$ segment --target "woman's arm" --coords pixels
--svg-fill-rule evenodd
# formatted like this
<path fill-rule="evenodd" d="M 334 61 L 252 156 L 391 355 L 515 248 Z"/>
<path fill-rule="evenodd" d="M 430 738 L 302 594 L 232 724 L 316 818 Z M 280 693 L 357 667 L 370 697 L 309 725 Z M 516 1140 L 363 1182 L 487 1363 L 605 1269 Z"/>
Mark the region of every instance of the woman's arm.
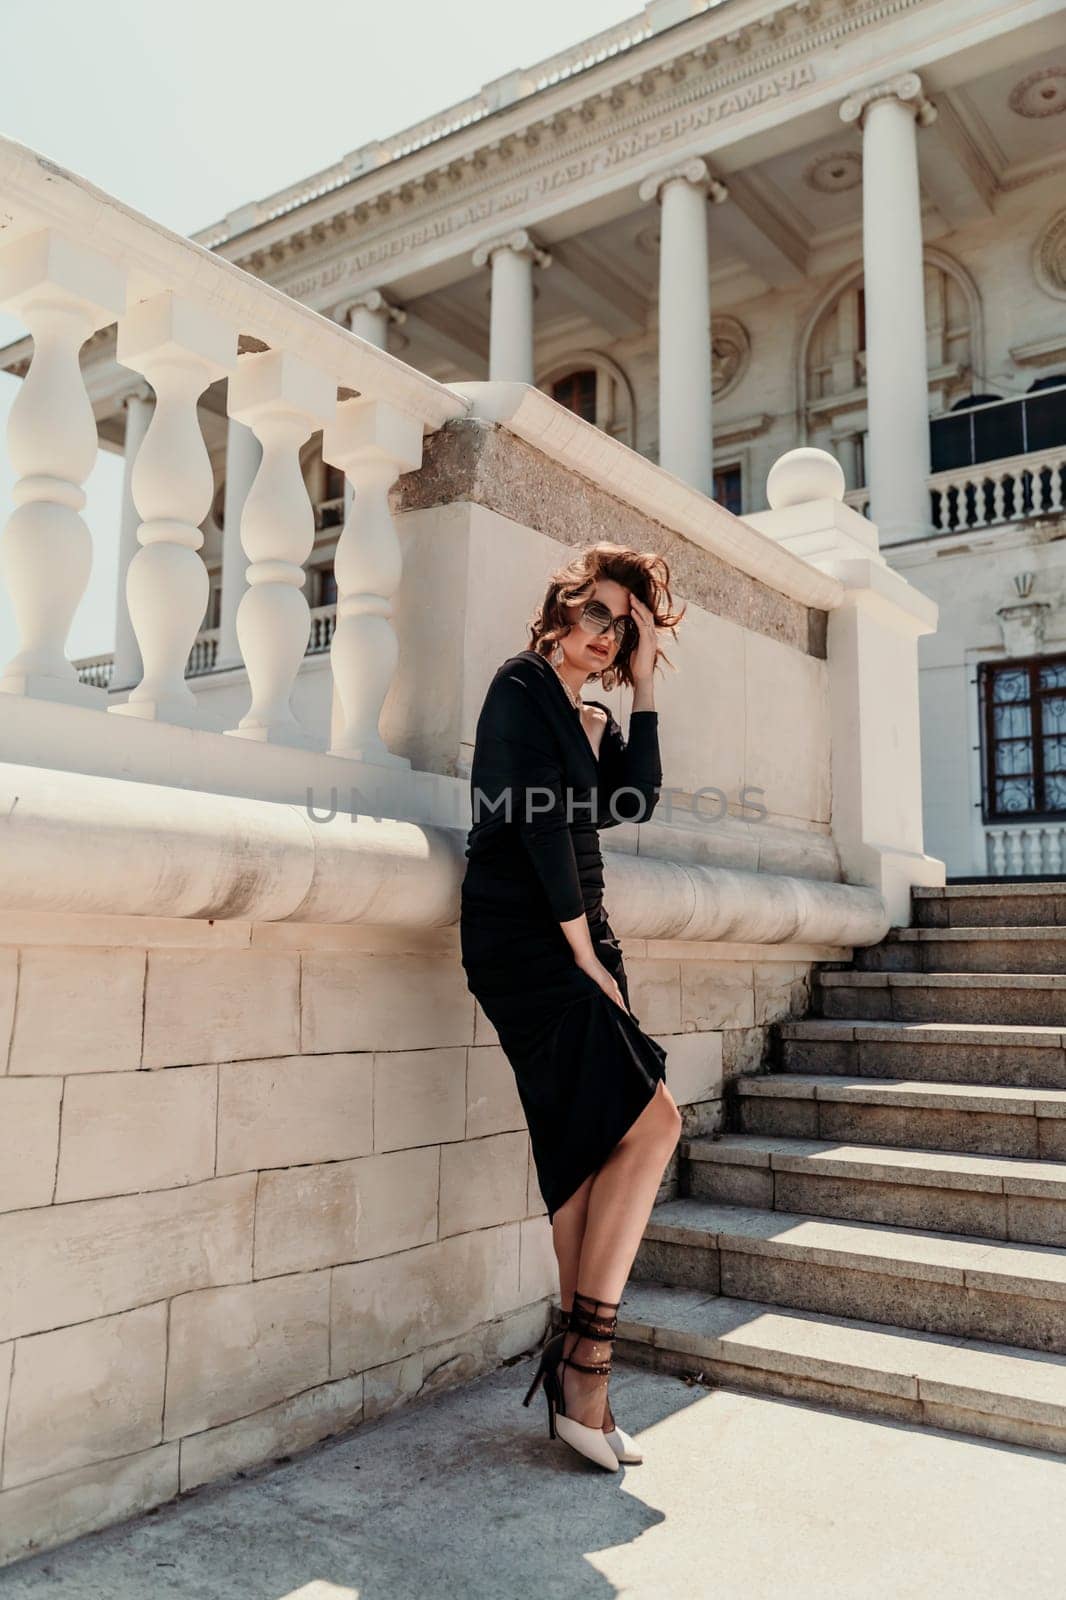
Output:
<path fill-rule="evenodd" d="M 596 957 L 584 903 L 569 824 L 564 773 L 557 741 L 539 701 L 540 684 L 526 677 L 520 668 L 496 679 L 485 701 L 478 733 L 479 767 L 473 807 L 477 818 L 479 797 L 491 808 L 512 822 L 536 872 L 546 900 L 572 950 L 576 963 L 591 974 L 620 1005 L 624 1004 L 615 982 Z"/>
<path fill-rule="evenodd" d="M 604 706 L 609 718 L 602 736 L 599 757 L 599 781 L 597 788 L 596 825 L 602 829 L 626 821 L 644 822 L 651 816 L 658 802 L 662 781 L 662 769 L 658 733 L 658 713 L 654 710 L 632 709 L 628 741 L 608 708 Z"/>

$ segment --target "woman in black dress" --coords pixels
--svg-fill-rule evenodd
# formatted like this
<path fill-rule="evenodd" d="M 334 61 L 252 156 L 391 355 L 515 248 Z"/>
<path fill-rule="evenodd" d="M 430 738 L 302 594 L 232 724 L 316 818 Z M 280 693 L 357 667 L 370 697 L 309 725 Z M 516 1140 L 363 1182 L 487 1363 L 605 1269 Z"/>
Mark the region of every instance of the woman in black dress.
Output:
<path fill-rule="evenodd" d="M 642 1457 L 611 1415 L 607 1392 L 617 1307 L 666 1166 L 679 1138 L 681 1117 L 665 1082 L 666 1051 L 642 1030 L 631 1010 L 622 954 L 604 908 L 599 828 L 649 818 L 658 800 L 662 776 L 653 690 L 658 628 L 676 629 L 666 561 L 659 556 L 599 542 L 552 575 L 543 603 L 530 622 L 530 646 L 502 662 L 488 688 L 477 725 L 471 776 L 472 814 L 461 900 L 460 939 L 466 982 L 494 1026 L 515 1075 L 559 1266 L 561 1301 L 568 1326 L 547 1344 L 525 1404 L 544 1381 L 550 1431 L 608 1469 Z M 610 690 L 618 680 L 633 689 L 628 741 L 606 704 L 579 696 L 589 678 Z"/>

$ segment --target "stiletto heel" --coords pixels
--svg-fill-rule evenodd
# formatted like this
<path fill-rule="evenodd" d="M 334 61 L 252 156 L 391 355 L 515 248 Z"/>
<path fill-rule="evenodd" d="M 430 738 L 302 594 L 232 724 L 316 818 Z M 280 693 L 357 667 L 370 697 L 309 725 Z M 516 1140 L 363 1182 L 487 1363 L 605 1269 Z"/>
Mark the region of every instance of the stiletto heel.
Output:
<path fill-rule="evenodd" d="M 565 1329 L 552 1337 L 543 1347 L 539 1365 L 523 1402 L 523 1406 L 529 1406 L 538 1388 L 544 1380 L 548 1371 L 557 1361 L 561 1352 Z"/>
<path fill-rule="evenodd" d="M 617 1303 L 594 1299 L 577 1291 L 574 1295 L 574 1302 L 569 1321 L 569 1331 L 577 1335 L 570 1354 L 561 1353 L 557 1361 L 546 1367 L 544 1377 L 549 1406 L 549 1419 L 557 1435 L 581 1454 L 607 1470 L 616 1471 L 620 1464 L 618 1456 L 605 1437 L 602 1426 L 589 1426 L 567 1415 L 562 1370 L 566 1367 L 609 1378 L 611 1367 L 610 1346 L 615 1334 Z M 593 1354 L 598 1346 L 607 1346 L 605 1359 L 588 1363 L 574 1359 L 573 1352 L 583 1339 L 593 1345 Z M 598 1307 L 606 1307 L 610 1315 L 598 1313 Z"/>

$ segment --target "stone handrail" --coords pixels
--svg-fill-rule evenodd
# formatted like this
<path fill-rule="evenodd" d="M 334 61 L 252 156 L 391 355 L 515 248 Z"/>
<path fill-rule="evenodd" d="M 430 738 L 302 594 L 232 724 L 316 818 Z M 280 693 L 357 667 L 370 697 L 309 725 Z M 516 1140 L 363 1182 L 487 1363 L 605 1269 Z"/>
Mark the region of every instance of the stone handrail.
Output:
<path fill-rule="evenodd" d="M 123 205 L 83 179 L 11 140 L 0 138 L 0 185 L 6 221 L 0 249 L 0 305 L 26 323 L 33 340 L 33 360 L 11 411 L 7 443 L 17 480 L 0 552 L 19 635 L 18 653 L 0 672 L 0 693 L 87 706 L 137 718 L 196 727 L 204 722 L 185 675 L 203 669 L 215 642 L 201 630 L 209 582 L 199 551 L 214 484 L 197 408 L 206 387 L 225 378 L 228 414 L 249 427 L 262 445 L 261 461 L 244 507 L 240 535 L 250 562 L 237 619 L 252 705 L 229 734 L 263 743 L 307 742 L 288 700 L 312 630 L 303 572 L 314 541 L 314 513 L 298 462 L 301 446 L 321 427 L 325 459 L 344 470 L 352 487 L 352 508 L 333 558 L 339 593 L 330 654 L 340 714 L 331 753 L 384 766 L 410 765 L 383 745 L 377 723 L 397 662 L 391 603 L 401 577 L 399 544 L 387 499 L 392 482 L 421 463 L 423 434 L 467 412 L 466 400 L 257 278 Z M 132 472 L 131 489 L 141 522 L 126 581 L 127 604 L 145 672 L 125 702 L 108 704 L 105 686 L 81 680 L 64 652 L 71 621 L 89 580 L 93 543 L 80 513 L 97 448 L 96 426 L 78 355 L 91 333 L 117 323 L 116 360 L 149 383 L 156 402 Z"/>

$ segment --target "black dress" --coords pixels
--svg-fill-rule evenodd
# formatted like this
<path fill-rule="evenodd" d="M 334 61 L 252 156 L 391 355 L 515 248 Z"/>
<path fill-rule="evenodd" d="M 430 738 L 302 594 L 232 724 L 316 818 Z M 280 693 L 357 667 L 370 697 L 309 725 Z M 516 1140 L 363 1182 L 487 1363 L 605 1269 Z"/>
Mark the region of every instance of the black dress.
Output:
<path fill-rule="evenodd" d="M 577 964 L 560 924 L 586 912 L 596 956 L 615 978 L 628 1008 L 629 993 L 621 952 L 603 906 L 603 866 L 597 831 L 625 820 L 643 821 L 654 811 L 662 779 L 657 711 L 632 711 L 628 743 L 610 709 L 597 756 L 560 679 L 547 659 L 528 648 L 507 659 L 495 672 L 478 719 L 471 775 L 472 816 L 461 895 L 460 944 L 467 984 L 493 1025 L 512 1068 L 528 1126 L 539 1185 L 549 1218 L 604 1161 L 665 1080 L 666 1051 Z"/>

